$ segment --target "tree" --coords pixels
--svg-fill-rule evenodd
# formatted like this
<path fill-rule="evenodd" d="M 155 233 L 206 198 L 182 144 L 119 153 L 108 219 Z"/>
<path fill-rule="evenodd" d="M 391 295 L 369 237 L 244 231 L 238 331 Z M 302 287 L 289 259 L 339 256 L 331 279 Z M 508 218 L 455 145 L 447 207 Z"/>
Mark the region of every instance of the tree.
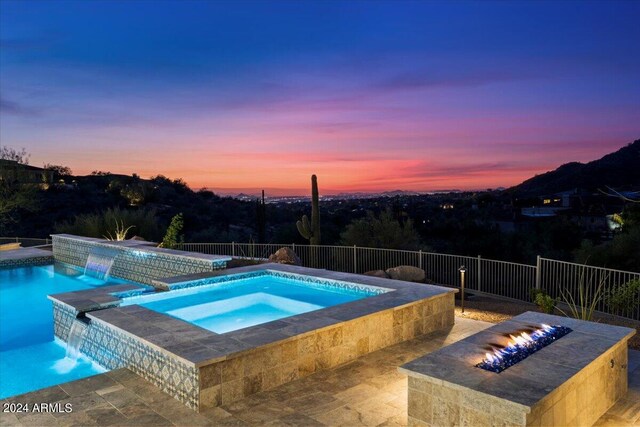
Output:
<path fill-rule="evenodd" d="M 44 165 L 44 169 L 50 171 L 54 172 L 54 175 L 59 178 L 60 177 L 72 176 L 72 171 L 68 166 L 56 165 L 50 164 L 48 163 Z"/>
<path fill-rule="evenodd" d="M 25 212 L 35 212 L 39 209 L 40 205 L 38 196 L 37 187 L 30 185 L 25 185 L 0 179 L 0 235 L 8 235 L 12 234 L 11 229 L 13 224 L 17 224 L 20 220 L 21 215 Z"/>
<path fill-rule="evenodd" d="M 12 227 L 19 222 L 22 214 L 29 212 L 36 212 L 40 207 L 37 187 L 33 185 L 22 184 L 10 177 L 15 176 L 16 168 L 14 161 L 21 165 L 28 165 L 30 154 L 28 154 L 24 148 L 17 150 L 7 146 L 2 146 L 0 149 L 0 159 L 8 161 L 0 163 L 0 234 L 5 235 L 11 234 Z"/>
<path fill-rule="evenodd" d="M 576 262 L 585 263 L 616 269 L 632 271 L 640 271 L 640 204 L 633 203 L 626 206 L 621 216 L 623 223 L 622 231 L 616 233 L 612 240 L 599 245 L 594 245 L 592 241 L 587 240 L 583 241 L 579 249 L 576 250 L 574 255 Z"/>
<path fill-rule="evenodd" d="M 184 242 L 184 235 L 183 237 L 182 232 L 184 225 L 183 216 L 181 212 L 173 217 L 165 235 L 160 246 L 160 247 L 172 249 L 178 247 L 179 244 Z"/>
<path fill-rule="evenodd" d="M 130 183 L 126 185 L 121 189 L 120 194 L 125 198 L 126 198 L 131 206 L 136 206 L 144 204 L 151 196 L 153 192 L 153 186 L 148 182 L 137 179 Z"/>
<path fill-rule="evenodd" d="M 370 210 L 365 218 L 357 219 L 352 221 L 341 235 L 341 244 L 351 246 L 355 245 L 359 246 L 380 248 L 413 250 L 420 248 L 420 241 L 418 233 L 414 227 L 412 219 L 408 219 L 402 223 L 395 219 L 391 209 L 387 209 L 377 217 Z"/>
<path fill-rule="evenodd" d="M 30 155 L 25 148 L 18 150 L 11 147 L 5 146 L 0 146 L 0 159 L 5 160 L 14 161 L 20 164 L 27 165 L 29 164 L 29 159 Z"/>

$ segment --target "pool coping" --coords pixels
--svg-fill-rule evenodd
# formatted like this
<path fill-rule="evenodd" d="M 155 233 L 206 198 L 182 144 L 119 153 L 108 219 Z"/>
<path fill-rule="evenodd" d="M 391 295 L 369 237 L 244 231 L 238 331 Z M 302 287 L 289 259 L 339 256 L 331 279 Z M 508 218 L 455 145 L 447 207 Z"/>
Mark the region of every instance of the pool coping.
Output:
<path fill-rule="evenodd" d="M 115 285 L 89 290 L 50 295 L 49 299 L 78 313 L 82 313 L 92 321 L 115 327 L 127 335 L 144 342 L 163 353 L 182 360 L 188 365 L 197 368 L 249 352 L 258 347 L 285 342 L 303 334 L 328 328 L 344 322 L 389 309 L 399 308 L 419 301 L 440 297 L 445 294 L 456 293 L 456 289 L 438 286 L 393 280 L 349 273 L 343 273 L 282 264 L 268 263 L 163 279 L 164 283 L 174 283 L 264 270 L 305 275 L 325 279 L 335 280 L 391 289 L 389 292 L 354 301 L 221 334 L 216 333 L 192 324 L 138 305 L 118 307 L 120 300 L 113 293 L 140 289 L 134 285 Z"/>
<path fill-rule="evenodd" d="M 39 266 L 53 264 L 54 261 L 53 252 L 35 247 L 25 247 L 12 250 L 0 251 L 0 269 L 18 268 L 23 267 Z"/>

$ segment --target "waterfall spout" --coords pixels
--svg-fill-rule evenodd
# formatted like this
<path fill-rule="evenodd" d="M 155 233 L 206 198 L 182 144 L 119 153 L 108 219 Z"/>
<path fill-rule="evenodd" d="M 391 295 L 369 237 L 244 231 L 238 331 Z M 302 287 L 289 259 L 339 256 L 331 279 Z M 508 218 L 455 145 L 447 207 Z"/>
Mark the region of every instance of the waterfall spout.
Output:
<path fill-rule="evenodd" d="M 97 278 L 101 280 L 107 280 L 109 276 L 114 263 L 115 258 L 117 254 L 116 250 L 110 248 L 100 247 L 92 247 L 86 262 L 84 273 L 85 275 Z"/>
<path fill-rule="evenodd" d="M 87 329 L 88 328 L 88 324 L 78 319 L 75 319 L 72 324 L 67 340 L 66 358 L 73 360 L 75 362 L 78 358 L 80 353 L 80 349 Z"/>

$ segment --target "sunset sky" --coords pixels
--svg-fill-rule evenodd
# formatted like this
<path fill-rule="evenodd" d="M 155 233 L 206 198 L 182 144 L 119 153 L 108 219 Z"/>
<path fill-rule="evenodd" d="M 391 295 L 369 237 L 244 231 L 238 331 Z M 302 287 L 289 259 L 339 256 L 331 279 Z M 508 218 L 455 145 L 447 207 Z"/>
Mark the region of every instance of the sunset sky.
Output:
<path fill-rule="evenodd" d="M 29 151 L 33 166 L 48 163 L 69 165 L 77 175 L 97 170 L 148 176 L 159 174 L 186 180 L 190 186 L 237 191 L 265 188 L 272 194 L 308 193 L 310 174 L 317 173 L 322 193 L 346 191 L 473 189 L 512 185 L 568 161 L 591 161 L 640 137 L 640 2 L 364 2 L 289 2 L 147 1 L 15 2 L 0 0 L 0 143 Z"/>

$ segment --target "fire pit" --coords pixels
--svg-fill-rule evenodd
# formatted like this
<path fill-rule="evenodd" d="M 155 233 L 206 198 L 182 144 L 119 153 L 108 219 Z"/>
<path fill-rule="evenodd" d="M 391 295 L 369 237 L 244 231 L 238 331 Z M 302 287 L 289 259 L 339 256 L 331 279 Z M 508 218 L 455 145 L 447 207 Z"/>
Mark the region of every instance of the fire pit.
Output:
<path fill-rule="evenodd" d="M 476 364 L 477 367 L 494 372 L 499 373 L 511 366 L 523 360 L 532 354 L 552 343 L 572 331 L 571 329 L 560 325 L 551 326 L 543 323 L 540 328 L 532 330 L 523 331 L 516 335 L 509 334 L 510 340 L 507 346 L 498 349 L 492 348 L 492 352 L 485 352 L 485 358 L 480 363 Z"/>
<path fill-rule="evenodd" d="M 527 426 L 552 425 L 591 425 L 627 392 L 627 342 L 636 332 L 632 329 L 531 312 L 527 312 L 413 361 L 398 369 L 408 375 L 408 413 L 409 425 L 469 425 L 478 426 L 501 425 Z"/>

